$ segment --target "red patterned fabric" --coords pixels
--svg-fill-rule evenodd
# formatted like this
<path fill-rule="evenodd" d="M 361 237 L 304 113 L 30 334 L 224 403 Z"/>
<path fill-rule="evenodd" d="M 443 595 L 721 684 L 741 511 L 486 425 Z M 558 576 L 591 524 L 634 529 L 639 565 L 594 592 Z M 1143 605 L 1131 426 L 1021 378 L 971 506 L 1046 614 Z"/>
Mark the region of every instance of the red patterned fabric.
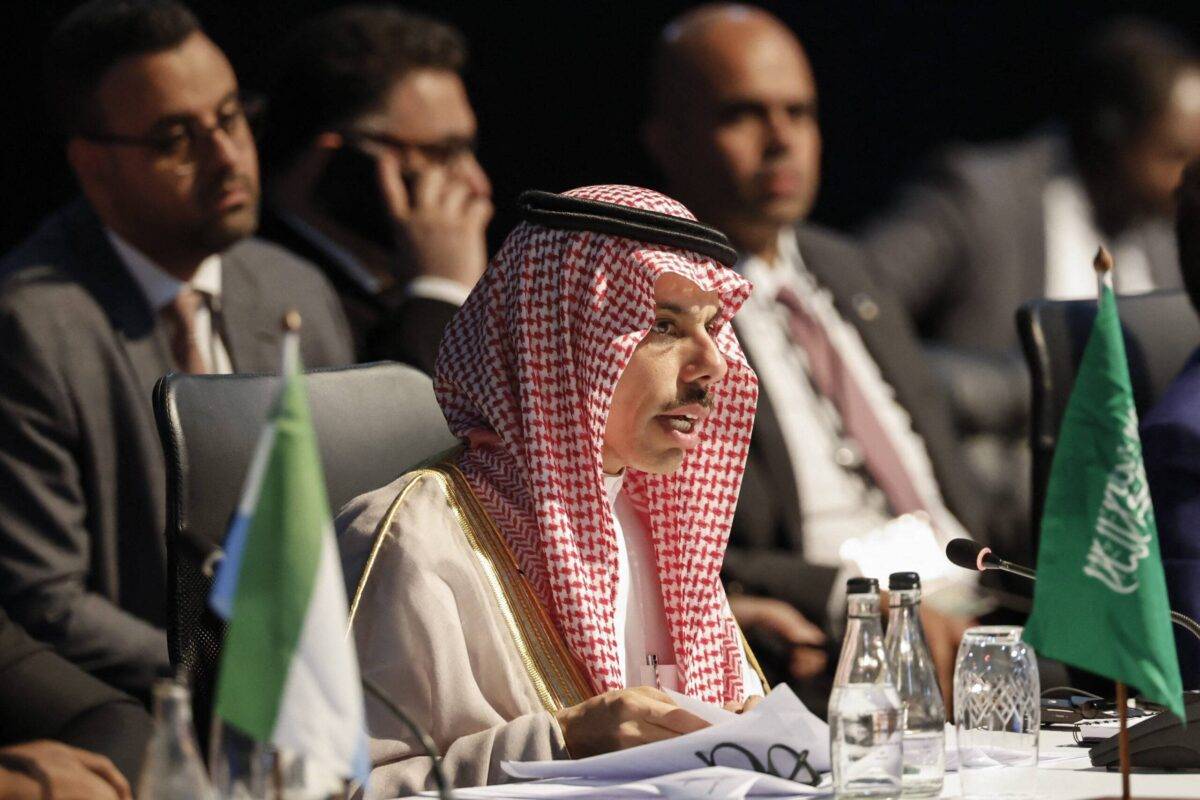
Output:
<path fill-rule="evenodd" d="M 655 322 L 654 284 L 663 273 L 677 273 L 719 296 L 717 347 L 729 363 L 726 377 L 712 388 L 713 408 L 703 427 L 701 444 L 687 453 L 679 470 L 662 476 L 627 470 L 623 488 L 642 514 L 654 546 L 681 686 L 685 693 L 714 703 L 742 699 L 740 643 L 719 577 L 750 438 L 758 384 L 727 321 L 750 294 L 750 284 L 732 270 L 695 253 L 605 234 L 557 230 L 522 222 L 512 231 L 472 294 L 445 331 L 436 369 L 436 393 L 452 431 L 469 443 L 459 465 L 512 548 L 520 566 L 599 692 L 622 687 L 615 619 L 618 565 L 616 532 L 602 477 L 603 434 L 614 389 L 633 351 Z M 580 188 L 566 194 L 695 219 L 683 205 L 658 193 L 625 185 Z"/>

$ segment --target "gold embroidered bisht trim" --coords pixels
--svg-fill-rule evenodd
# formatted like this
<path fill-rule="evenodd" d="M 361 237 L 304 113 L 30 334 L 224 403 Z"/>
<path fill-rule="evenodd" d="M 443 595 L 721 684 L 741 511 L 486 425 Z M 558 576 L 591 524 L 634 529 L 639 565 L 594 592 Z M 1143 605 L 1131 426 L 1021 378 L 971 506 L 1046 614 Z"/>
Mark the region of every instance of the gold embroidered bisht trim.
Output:
<path fill-rule="evenodd" d="M 551 712 L 581 703 L 596 694 L 587 677 L 565 645 L 548 615 L 519 569 L 502 535 L 481 505 L 462 473 L 451 463 L 444 462 L 419 470 L 391 504 L 376 529 L 371 553 L 358 584 L 350 612 L 351 626 L 377 556 L 386 539 L 393 520 L 410 489 L 426 478 L 439 482 L 489 586 L 530 680 L 544 708 Z"/>
<path fill-rule="evenodd" d="M 410 490 L 426 477 L 438 481 L 484 574 L 527 673 L 544 708 L 552 712 L 581 703 L 596 694 L 584 672 L 566 646 L 550 618 L 521 572 L 503 536 L 481 505 L 463 474 L 448 460 L 420 469 L 390 505 L 376 529 L 372 550 L 357 586 L 350 611 L 351 627 L 375 561 L 399 508 Z M 769 691 L 765 675 L 739 627 L 739 639 L 751 669 L 757 674 L 765 691 Z M 457 447 L 450 457 L 458 455 Z"/>

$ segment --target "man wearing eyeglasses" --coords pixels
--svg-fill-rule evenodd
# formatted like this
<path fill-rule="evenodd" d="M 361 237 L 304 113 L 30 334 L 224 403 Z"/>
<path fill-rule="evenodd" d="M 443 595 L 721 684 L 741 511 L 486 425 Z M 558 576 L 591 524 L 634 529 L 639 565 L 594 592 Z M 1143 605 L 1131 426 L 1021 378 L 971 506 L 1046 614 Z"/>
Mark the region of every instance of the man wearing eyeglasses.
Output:
<path fill-rule="evenodd" d="M 185 7 L 170 0 L 94 0 L 73 11 L 56 30 L 47 48 L 47 101 L 59 117 L 69 160 L 84 196 L 46 219 L 38 230 L 0 264 L 0 603 L 27 631 L 109 683 L 143 697 L 166 663 L 165 471 L 149 398 L 156 379 L 170 370 L 205 373 L 273 371 L 280 358 L 279 319 L 292 307 L 304 318 L 303 359 L 308 366 L 343 365 L 353 359 L 347 327 L 335 295 L 318 272 L 279 248 L 251 238 L 257 222 L 259 186 L 255 144 L 232 67 Z"/>
<path fill-rule="evenodd" d="M 486 267 L 485 229 L 492 215 L 491 186 L 474 153 L 477 124 L 460 75 L 466 61 L 466 45 L 460 33 L 446 24 L 391 7 L 345 6 L 310 20 L 284 45 L 275 62 L 263 143 L 266 188 L 263 234 L 320 265 L 343 298 L 361 359 L 388 358 L 404 361 L 432 373 L 443 329 Z"/>

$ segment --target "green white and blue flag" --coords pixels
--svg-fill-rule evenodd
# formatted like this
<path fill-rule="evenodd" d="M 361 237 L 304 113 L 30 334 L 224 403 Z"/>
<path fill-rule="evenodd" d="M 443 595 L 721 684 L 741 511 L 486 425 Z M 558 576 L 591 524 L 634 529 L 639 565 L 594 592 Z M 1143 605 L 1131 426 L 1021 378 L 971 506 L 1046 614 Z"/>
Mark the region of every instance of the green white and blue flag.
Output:
<path fill-rule="evenodd" d="M 301 755 L 339 774 L 365 783 L 370 767 L 366 747 L 363 698 L 353 641 L 347 636 L 348 606 L 315 433 L 313 429 L 299 354 L 299 332 L 285 333 L 281 390 L 258 442 L 210 597 L 210 605 L 228 624 L 216 690 L 215 712 L 222 720 L 252 738 Z"/>

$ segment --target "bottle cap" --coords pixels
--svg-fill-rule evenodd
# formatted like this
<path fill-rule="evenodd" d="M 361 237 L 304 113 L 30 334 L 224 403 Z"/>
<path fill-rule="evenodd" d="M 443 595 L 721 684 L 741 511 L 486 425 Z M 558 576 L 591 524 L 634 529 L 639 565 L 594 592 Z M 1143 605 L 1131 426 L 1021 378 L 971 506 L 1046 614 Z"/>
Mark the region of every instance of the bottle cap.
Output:
<path fill-rule="evenodd" d="M 889 590 L 910 590 L 920 588 L 920 580 L 918 572 L 898 572 L 892 573 L 889 577 Z"/>
<path fill-rule="evenodd" d="M 878 581 L 873 578 L 856 577 L 848 579 L 847 584 L 847 594 L 878 594 Z"/>

